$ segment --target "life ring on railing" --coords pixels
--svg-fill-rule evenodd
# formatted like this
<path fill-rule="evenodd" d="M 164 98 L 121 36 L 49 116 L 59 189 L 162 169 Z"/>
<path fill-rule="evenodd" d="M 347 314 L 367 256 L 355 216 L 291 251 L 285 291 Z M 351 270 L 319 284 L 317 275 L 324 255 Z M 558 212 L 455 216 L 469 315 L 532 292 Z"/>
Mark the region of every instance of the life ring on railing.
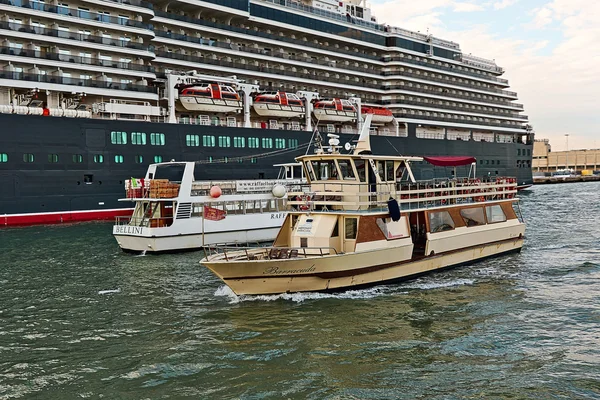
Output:
<path fill-rule="evenodd" d="M 311 201 L 311 196 L 309 195 L 305 195 L 301 196 L 301 201 L 304 201 L 304 204 L 299 205 L 299 209 L 303 211 L 309 210 L 310 207 L 308 203 Z"/>

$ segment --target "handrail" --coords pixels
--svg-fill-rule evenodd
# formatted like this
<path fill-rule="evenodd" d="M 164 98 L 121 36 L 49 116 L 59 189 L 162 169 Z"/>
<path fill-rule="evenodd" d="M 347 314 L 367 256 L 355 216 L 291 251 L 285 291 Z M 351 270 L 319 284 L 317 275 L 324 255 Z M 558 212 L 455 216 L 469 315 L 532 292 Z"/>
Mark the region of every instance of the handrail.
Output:
<path fill-rule="evenodd" d="M 136 64 L 132 62 L 120 62 L 90 57 L 86 57 L 49 52 L 42 53 L 40 50 L 31 50 L 14 47 L 0 46 L 0 54 L 8 54 L 16 56 L 66 62 L 94 66 L 107 67 L 111 68 L 154 73 L 154 67 L 145 65 Z"/>
<path fill-rule="evenodd" d="M 135 42 L 132 40 L 123 40 L 115 38 L 107 38 L 90 34 L 46 28 L 11 22 L 0 21 L 0 29 L 6 29 L 21 32 L 68 39 L 106 45 L 150 51 L 150 47 L 146 44 Z"/>
<path fill-rule="evenodd" d="M 89 79 L 81 79 L 51 75 L 33 74 L 14 71 L 7 71 L 5 68 L 0 71 L 0 79 L 23 80 L 27 81 L 71 85 L 75 86 L 94 87 L 105 89 L 112 89 L 152 93 L 157 93 L 157 89 L 156 87 L 126 83 L 120 83 L 97 80 Z"/>
<path fill-rule="evenodd" d="M 347 207 L 349 211 L 358 210 L 366 206 L 369 209 L 387 207 L 387 202 L 390 197 L 395 198 L 403 209 L 424 208 L 438 207 L 453 204 L 476 203 L 490 201 L 511 200 L 516 199 L 517 187 L 516 178 L 506 178 L 502 177 L 486 182 L 482 182 L 477 179 L 438 180 L 422 181 L 414 183 L 400 182 L 393 182 L 372 184 L 340 181 L 314 182 L 308 191 L 288 191 L 288 206 L 296 207 L 302 211 L 316 211 L 320 206 L 325 208 L 334 206 Z M 344 186 L 358 188 L 358 191 L 344 191 Z M 318 190 L 314 190 L 316 186 L 323 186 Z M 327 190 L 328 184 L 332 190 Z"/>
<path fill-rule="evenodd" d="M 335 247 L 324 246 L 322 247 L 282 247 L 277 246 L 261 247 L 239 246 L 241 247 L 231 246 L 226 246 L 215 245 L 211 246 L 203 246 L 203 250 L 205 255 L 204 260 L 208 261 L 212 261 L 216 259 L 225 259 L 225 261 L 238 260 L 244 255 L 246 260 L 253 260 L 256 255 L 261 255 L 265 259 L 269 260 L 294 259 L 301 255 L 305 258 L 317 256 L 323 257 L 333 254 L 337 255 L 340 254 Z M 312 253 L 311 250 L 319 252 L 317 253 Z M 232 252 L 237 253 L 232 255 Z"/>
<path fill-rule="evenodd" d="M 126 18 L 121 18 L 79 9 L 71 8 L 63 6 L 57 6 L 36 1 L 22 0 L 0 0 L 0 4 L 4 4 L 16 7 L 32 9 L 89 20 L 93 20 L 104 23 L 109 23 L 145 29 L 146 30 L 152 30 L 152 25 L 138 21 Z"/>

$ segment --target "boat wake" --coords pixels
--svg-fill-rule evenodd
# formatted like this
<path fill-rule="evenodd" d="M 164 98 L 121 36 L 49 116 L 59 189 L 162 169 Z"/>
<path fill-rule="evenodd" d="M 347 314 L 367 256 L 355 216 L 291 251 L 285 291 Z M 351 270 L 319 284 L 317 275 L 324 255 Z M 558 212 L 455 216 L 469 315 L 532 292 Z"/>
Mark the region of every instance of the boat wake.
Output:
<path fill-rule="evenodd" d="M 237 295 L 226 285 L 221 286 L 213 293 L 217 297 L 224 297 L 228 298 L 230 304 L 245 302 L 262 301 L 267 302 L 279 300 L 291 301 L 298 303 L 310 300 L 335 299 L 363 300 L 383 296 L 402 294 L 409 293 L 404 289 L 416 289 L 427 290 L 469 285 L 473 284 L 475 280 L 469 279 L 459 279 L 447 282 L 421 282 L 417 281 L 413 283 L 404 285 L 385 285 L 357 290 L 349 290 L 341 292 L 331 293 L 313 292 L 291 293 L 268 295 Z"/>
<path fill-rule="evenodd" d="M 426 280 L 418 280 L 412 283 L 402 285 L 402 288 L 407 289 L 416 289 L 427 290 L 448 288 L 453 287 L 470 285 L 474 284 L 475 280 L 471 279 L 458 279 L 450 281 L 444 282 Z"/>
<path fill-rule="evenodd" d="M 402 294 L 406 292 L 398 292 L 398 286 L 380 286 L 359 290 L 349 290 L 341 292 L 331 293 L 312 292 L 292 293 L 288 293 L 269 295 L 237 295 L 228 287 L 224 285 L 218 288 L 215 292 L 215 296 L 229 298 L 231 304 L 243 302 L 262 301 L 267 302 L 281 300 L 290 301 L 300 303 L 309 300 L 334 299 L 368 299 L 393 294 Z"/>

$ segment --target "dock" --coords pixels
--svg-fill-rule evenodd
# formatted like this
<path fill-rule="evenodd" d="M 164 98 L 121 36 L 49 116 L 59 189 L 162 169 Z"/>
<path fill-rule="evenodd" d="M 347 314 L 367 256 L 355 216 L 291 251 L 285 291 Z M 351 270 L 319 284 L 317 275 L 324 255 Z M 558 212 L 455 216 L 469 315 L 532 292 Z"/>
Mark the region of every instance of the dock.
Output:
<path fill-rule="evenodd" d="M 566 183 L 585 182 L 600 181 L 600 175 L 592 175 L 584 176 L 578 175 L 580 176 L 562 177 L 545 177 L 533 176 L 533 184 L 551 184 Z"/>

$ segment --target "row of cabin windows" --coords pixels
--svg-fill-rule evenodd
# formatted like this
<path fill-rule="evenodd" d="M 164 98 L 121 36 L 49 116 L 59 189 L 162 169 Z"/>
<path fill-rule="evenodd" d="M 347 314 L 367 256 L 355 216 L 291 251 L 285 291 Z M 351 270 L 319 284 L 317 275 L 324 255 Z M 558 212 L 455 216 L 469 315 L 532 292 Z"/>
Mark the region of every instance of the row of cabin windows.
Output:
<path fill-rule="evenodd" d="M 111 144 L 127 144 L 128 140 L 127 132 L 117 131 L 111 131 Z M 143 132 L 131 132 L 130 136 L 131 144 L 136 145 L 146 145 L 147 141 L 147 134 Z M 165 134 L 161 133 L 150 133 L 150 145 L 165 145 Z"/>
<path fill-rule="evenodd" d="M 277 212 L 286 210 L 285 199 L 271 199 L 269 200 L 254 200 L 238 201 L 224 202 L 210 203 L 210 207 L 224 211 L 228 214 L 245 214 L 267 212 Z M 191 217 L 202 217 L 203 210 L 206 205 L 205 203 L 192 203 L 192 212 Z"/>
<path fill-rule="evenodd" d="M 246 140 L 248 148 L 271 148 L 282 149 L 286 148 L 286 139 L 280 138 L 263 138 L 261 139 L 253 137 L 248 138 L 242 137 L 233 137 L 233 147 L 240 148 L 246 147 Z M 121 131 L 111 131 L 111 144 L 123 145 L 128 143 L 128 137 L 127 132 Z M 143 132 L 131 132 L 129 137 L 132 145 L 146 145 L 147 141 L 147 134 Z M 165 134 L 161 133 L 150 133 L 150 145 L 165 145 Z M 216 147 L 217 139 L 214 135 L 202 135 L 202 147 Z M 186 146 L 191 147 L 196 147 L 200 146 L 200 135 L 186 135 Z M 227 136 L 218 136 L 218 147 L 231 147 L 231 137 Z M 298 139 L 287 139 L 287 144 L 288 148 L 298 148 Z"/>
<path fill-rule="evenodd" d="M 298 140 L 296 139 L 271 138 L 241 137 L 233 137 L 233 148 L 261 148 L 268 148 L 285 149 L 287 140 L 287 148 L 298 148 Z M 191 147 L 199 147 L 201 142 L 203 147 L 217 147 L 215 146 L 226 148 L 231 147 L 232 143 L 231 137 L 227 136 L 220 136 L 216 137 L 212 135 L 190 135 L 186 135 L 186 146 Z"/>
<path fill-rule="evenodd" d="M 500 160 L 480 160 L 480 165 L 500 165 Z"/>
<path fill-rule="evenodd" d="M 531 149 L 517 149 L 517 155 L 519 156 L 523 155 L 524 156 L 530 156 L 531 154 Z"/>
<path fill-rule="evenodd" d="M 501 222 L 505 222 L 507 219 L 505 214 L 500 205 L 491 205 L 491 206 L 467 208 L 460 210 L 460 216 L 467 227 L 477 226 Z M 434 233 L 455 229 L 456 223 L 448 211 L 440 211 L 438 212 L 429 212 L 430 233 Z"/>
<path fill-rule="evenodd" d="M 208 163 L 219 162 L 227 163 L 232 162 L 243 163 L 245 159 L 240 157 L 225 157 L 221 159 L 214 159 L 211 155 L 207 159 Z M 34 154 L 30 153 L 25 153 L 23 156 L 23 162 L 28 163 L 32 163 L 36 160 Z M 48 163 L 58 163 L 60 158 L 58 154 L 48 154 Z M 93 163 L 104 163 L 105 158 L 104 155 L 93 155 Z M 72 156 L 73 163 L 83 163 L 84 159 L 83 155 L 77 154 Z M 118 164 L 124 163 L 124 155 L 114 155 L 114 162 Z M 7 153 L 0 153 L 0 163 L 7 163 L 9 158 Z M 135 163 L 140 164 L 144 162 L 143 156 L 139 155 L 135 155 L 134 158 Z M 160 155 L 156 155 L 152 158 L 154 163 L 159 163 L 163 162 L 163 157 Z M 249 159 L 250 163 L 257 163 L 257 158 L 253 157 Z"/>
<path fill-rule="evenodd" d="M 30 153 L 24 153 L 23 156 L 23 162 L 29 163 L 33 163 L 35 159 L 34 154 Z M 79 154 L 73 154 L 72 157 L 72 163 L 83 163 L 84 159 L 83 155 Z M 48 163 L 59 163 L 59 154 L 48 154 Z M 104 155 L 93 155 L 93 163 L 104 163 Z M 114 163 L 123 163 L 124 159 L 123 155 L 114 155 Z M 0 162 L 8 162 L 8 154 L 4 153 L 0 153 Z M 135 162 L 139 164 L 143 163 L 143 156 L 137 154 L 134 158 Z M 163 161 L 163 157 L 159 155 L 154 156 L 154 162 L 159 163 Z"/>

